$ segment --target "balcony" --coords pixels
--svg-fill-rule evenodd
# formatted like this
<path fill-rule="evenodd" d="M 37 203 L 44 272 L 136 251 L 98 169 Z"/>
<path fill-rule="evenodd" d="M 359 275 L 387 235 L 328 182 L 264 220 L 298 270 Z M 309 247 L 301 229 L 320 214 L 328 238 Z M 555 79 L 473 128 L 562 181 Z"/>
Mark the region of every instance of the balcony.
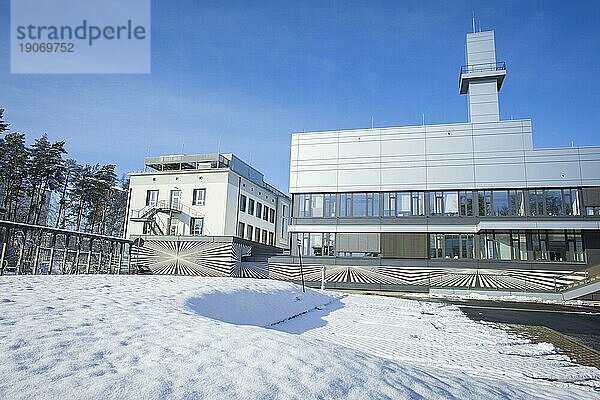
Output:
<path fill-rule="evenodd" d="M 460 94 L 467 94 L 468 92 L 469 83 L 476 80 L 489 79 L 496 79 L 498 91 L 500 89 L 506 74 L 506 62 L 495 62 L 493 63 L 487 63 L 467 65 L 461 67 L 460 74 Z"/>

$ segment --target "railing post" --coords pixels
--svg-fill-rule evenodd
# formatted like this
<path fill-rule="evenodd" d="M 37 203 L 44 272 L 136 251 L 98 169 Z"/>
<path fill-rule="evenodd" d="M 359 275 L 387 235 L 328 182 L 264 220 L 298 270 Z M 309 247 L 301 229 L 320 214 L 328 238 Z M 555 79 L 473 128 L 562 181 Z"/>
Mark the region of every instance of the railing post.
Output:
<path fill-rule="evenodd" d="M 0 255 L 0 276 L 3 275 L 4 269 L 4 262 L 7 244 L 5 241 L 3 244 L 2 242 L 2 249 Z"/>

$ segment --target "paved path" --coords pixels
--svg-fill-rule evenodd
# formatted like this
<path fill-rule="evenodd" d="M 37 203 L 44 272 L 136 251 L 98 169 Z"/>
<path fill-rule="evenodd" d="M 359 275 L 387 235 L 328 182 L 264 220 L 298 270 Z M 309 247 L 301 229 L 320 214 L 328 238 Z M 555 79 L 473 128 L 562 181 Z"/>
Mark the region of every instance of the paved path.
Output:
<path fill-rule="evenodd" d="M 576 382 L 588 380 L 588 384 L 600 388 L 599 370 L 575 365 L 567 361 L 566 356 L 557 354 L 553 346 L 544 343 L 535 344 L 506 330 L 494 329 L 490 323 L 480 323 L 468 318 L 456 307 L 446 303 L 418 302 L 379 296 L 351 295 L 343 299 L 273 327 L 278 330 L 330 342 L 392 360 L 407 361 L 414 365 L 427 366 L 447 371 L 459 371 L 469 375 L 488 378 L 498 373 L 527 381 L 532 378 L 550 381 Z"/>

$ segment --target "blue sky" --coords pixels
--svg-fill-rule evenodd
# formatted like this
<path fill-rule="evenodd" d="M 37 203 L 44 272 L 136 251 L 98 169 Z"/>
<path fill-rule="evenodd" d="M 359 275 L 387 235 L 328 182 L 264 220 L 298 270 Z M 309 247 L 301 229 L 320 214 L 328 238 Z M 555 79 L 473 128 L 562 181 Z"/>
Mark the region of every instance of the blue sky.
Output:
<path fill-rule="evenodd" d="M 266 180 L 287 191 L 288 186 L 290 133 L 300 131 L 369 127 L 373 116 L 375 127 L 420 124 L 424 113 L 426 123 L 463 122 L 467 120 L 466 97 L 458 95 L 458 71 L 464 63 L 464 35 L 471 30 L 472 11 L 484 30 L 496 30 L 497 59 L 507 62 L 508 74 L 500 95 L 501 118 L 533 118 L 535 147 L 599 145 L 600 107 L 600 1 L 295 1 L 291 2 L 165 1 L 152 1 L 152 74 L 142 75 L 10 75 L 9 44 L 9 0 L 0 0 L 0 108 L 6 108 L 5 117 L 15 130 L 26 132 L 30 139 L 47 132 L 52 140 L 66 139 L 70 157 L 89 163 L 117 163 L 120 174 L 142 169 L 145 155 L 173 154 L 184 153 L 233 152 L 266 174 Z"/>

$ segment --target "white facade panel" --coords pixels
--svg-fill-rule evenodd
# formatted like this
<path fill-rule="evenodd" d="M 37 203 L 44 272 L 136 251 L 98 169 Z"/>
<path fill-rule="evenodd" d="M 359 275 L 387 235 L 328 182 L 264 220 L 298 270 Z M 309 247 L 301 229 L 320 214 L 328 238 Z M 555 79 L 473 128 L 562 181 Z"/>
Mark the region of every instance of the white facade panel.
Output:
<path fill-rule="evenodd" d="M 294 141 L 301 149 L 305 141 L 311 144 L 310 158 L 303 158 L 292 150 L 290 189 L 292 193 L 340 192 L 372 190 L 437 190 L 461 188 L 476 189 L 518 187 L 545 187 L 593 185 L 600 184 L 597 172 L 600 168 L 600 147 L 548 149 L 531 150 L 531 122 L 527 120 L 512 120 L 492 123 L 470 124 L 450 124 L 393 128 L 339 132 L 334 135 L 317 132 L 294 134 Z M 326 138 L 328 149 L 338 148 L 330 142 L 333 137 L 340 137 L 339 146 L 346 158 L 327 157 L 331 152 L 326 150 L 320 159 L 312 158 L 322 135 Z"/>

